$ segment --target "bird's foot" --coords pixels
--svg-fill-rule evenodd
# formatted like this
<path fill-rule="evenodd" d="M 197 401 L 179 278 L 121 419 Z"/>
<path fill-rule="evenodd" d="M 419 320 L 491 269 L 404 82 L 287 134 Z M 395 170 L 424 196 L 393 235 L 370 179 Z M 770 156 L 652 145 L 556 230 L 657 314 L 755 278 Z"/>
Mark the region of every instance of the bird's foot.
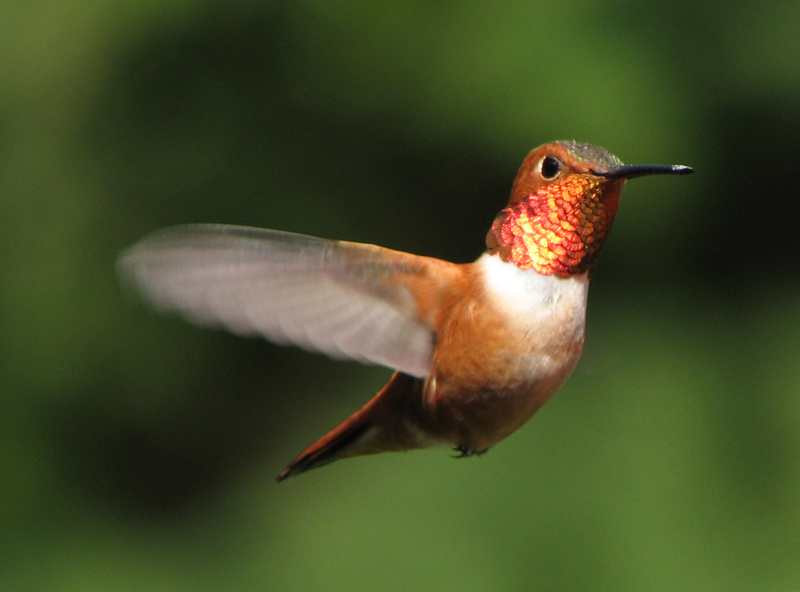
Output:
<path fill-rule="evenodd" d="M 452 456 L 452 458 L 463 458 L 475 456 L 480 456 L 486 453 L 490 448 L 486 448 L 481 450 L 477 450 L 464 444 L 457 446 L 452 449 L 460 454 Z"/>

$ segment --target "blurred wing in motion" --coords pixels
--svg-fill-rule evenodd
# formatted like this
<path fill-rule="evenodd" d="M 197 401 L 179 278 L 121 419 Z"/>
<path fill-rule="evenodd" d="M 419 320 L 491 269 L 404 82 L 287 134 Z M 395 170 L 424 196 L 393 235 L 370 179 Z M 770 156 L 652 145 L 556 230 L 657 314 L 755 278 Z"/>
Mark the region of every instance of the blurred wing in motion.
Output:
<path fill-rule="evenodd" d="M 123 282 L 135 288 L 147 301 L 162 311 L 177 311 L 196 324 L 222 327 L 240 335 L 259 335 L 279 344 L 289 343 L 336 357 L 376 363 L 419 377 L 428 373 L 436 330 L 431 311 L 446 293 L 444 279 L 459 273 L 458 265 L 369 245 L 327 240 L 279 231 L 224 225 L 184 225 L 155 232 L 121 254 L 118 265 Z"/>

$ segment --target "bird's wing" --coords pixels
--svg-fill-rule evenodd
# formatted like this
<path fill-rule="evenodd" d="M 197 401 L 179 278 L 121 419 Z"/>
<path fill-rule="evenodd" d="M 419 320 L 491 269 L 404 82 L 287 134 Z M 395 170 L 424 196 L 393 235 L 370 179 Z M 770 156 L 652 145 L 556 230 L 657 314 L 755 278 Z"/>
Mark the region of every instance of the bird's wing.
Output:
<path fill-rule="evenodd" d="M 375 246 L 322 239 L 279 231 L 224 225 L 186 225 L 155 232 L 121 254 L 118 265 L 121 278 L 159 310 L 179 312 L 196 324 L 222 327 L 241 335 L 260 335 L 276 343 L 293 344 L 334 357 L 342 357 L 384 365 L 418 377 L 428 374 L 437 325 L 436 313 L 442 300 L 453 291 L 453 280 L 460 275 L 459 266 L 436 259 L 412 255 Z"/>

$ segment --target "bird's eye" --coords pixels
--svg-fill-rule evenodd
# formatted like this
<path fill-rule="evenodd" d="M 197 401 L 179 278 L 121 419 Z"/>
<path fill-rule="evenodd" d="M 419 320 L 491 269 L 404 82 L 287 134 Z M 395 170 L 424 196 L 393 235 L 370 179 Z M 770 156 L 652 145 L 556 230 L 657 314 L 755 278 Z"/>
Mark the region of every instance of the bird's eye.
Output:
<path fill-rule="evenodd" d="M 550 155 L 544 158 L 541 162 L 540 169 L 542 177 L 547 180 L 553 179 L 560 173 L 562 165 L 560 161 L 555 157 Z"/>

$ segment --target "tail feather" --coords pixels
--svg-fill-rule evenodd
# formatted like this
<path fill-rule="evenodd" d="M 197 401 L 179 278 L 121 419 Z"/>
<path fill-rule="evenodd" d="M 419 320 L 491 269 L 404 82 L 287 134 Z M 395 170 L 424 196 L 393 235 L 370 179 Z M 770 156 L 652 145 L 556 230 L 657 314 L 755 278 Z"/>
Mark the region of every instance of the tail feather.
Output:
<path fill-rule="evenodd" d="M 284 471 L 275 479 L 278 482 L 311 469 L 319 467 L 349 455 L 345 453 L 346 449 L 352 445 L 368 431 L 370 424 L 365 421 L 358 421 L 357 413 L 335 429 L 319 439 L 288 465 Z"/>
<path fill-rule="evenodd" d="M 286 468 L 275 480 L 279 482 L 292 476 L 346 457 L 397 450 L 407 450 L 422 447 L 417 433 L 409 433 L 408 422 L 415 419 L 414 415 L 409 416 L 409 404 L 413 405 L 414 397 L 420 393 L 421 380 L 412 376 L 397 372 L 388 383 L 372 400 L 337 427 L 310 446 L 286 467 Z"/>

